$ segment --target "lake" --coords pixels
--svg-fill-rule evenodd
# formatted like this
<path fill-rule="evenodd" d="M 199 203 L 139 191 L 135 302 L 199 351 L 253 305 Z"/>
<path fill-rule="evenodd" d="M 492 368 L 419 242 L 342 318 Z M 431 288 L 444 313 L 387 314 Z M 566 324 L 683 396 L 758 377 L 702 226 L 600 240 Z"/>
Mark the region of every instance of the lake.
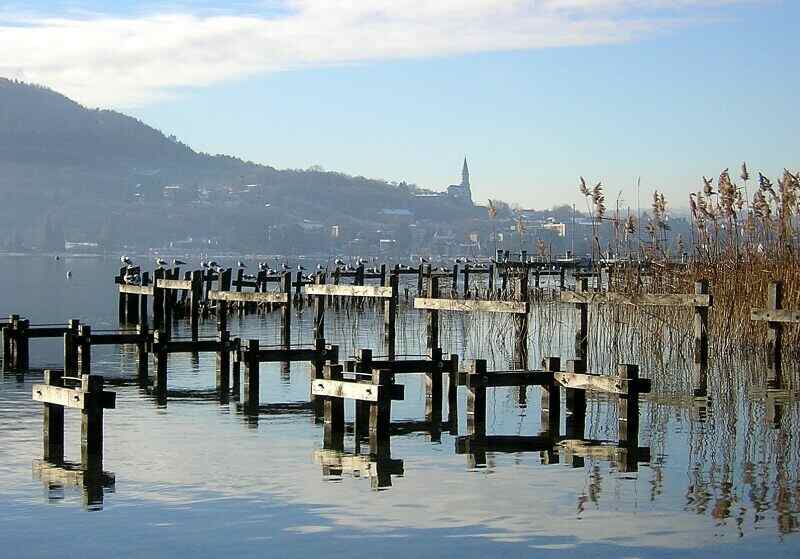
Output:
<path fill-rule="evenodd" d="M 589 364 L 640 363 L 643 377 L 653 378 L 654 391 L 642 401 L 640 445 L 650 447 L 650 461 L 627 473 L 610 461 L 561 455 L 557 463 L 538 452 L 489 452 L 483 465 L 456 451 L 456 436 L 466 433 L 465 389 L 459 386 L 457 434 L 444 430 L 439 438 L 423 427 L 391 436 L 391 484 L 376 491 L 367 471 L 326 470 L 320 462 L 324 428 L 309 411 L 268 407 L 256 417 L 245 415 L 236 401 L 221 403 L 205 396 L 215 385 L 214 354 L 170 356 L 169 388 L 179 395 L 161 405 L 135 382 L 136 352 L 115 346 L 92 348 L 92 372 L 115 382 L 116 408 L 105 413 L 104 469 L 114 476 L 113 486 L 87 488 L 55 483 L 34 471 L 42 455 L 42 405 L 31 400 L 32 384 L 42 381 L 41 368 L 62 367 L 62 341 L 33 340 L 29 355 L 33 372 L 0 376 L 0 529 L 4 557 L 265 557 L 533 557 L 750 557 L 756 553 L 790 557 L 800 553 L 800 440 L 797 434 L 800 407 L 796 400 L 782 403 L 776 415 L 764 397 L 764 359 L 755 352 L 739 356 L 716 355 L 711 348 L 710 408 L 698 415 L 683 381 L 691 361 L 675 340 L 652 352 L 634 344 L 596 352 Z M 34 324 L 61 323 L 77 317 L 97 330 L 117 328 L 116 275 L 120 263 L 113 257 L 0 256 L 0 316 L 18 312 Z M 450 316 L 442 323 L 442 349 L 465 360 L 481 356 L 496 368 L 508 368 L 509 332 L 502 323 Z M 539 387 L 490 389 L 487 404 L 487 430 L 502 435 L 536 435 L 540 422 Z M 340 345 L 343 358 L 364 346 L 382 354 L 382 317 L 377 309 L 329 313 L 327 340 Z M 548 354 L 571 358 L 569 311 L 533 311 L 530 339 L 531 364 Z M 293 364 L 287 373 L 277 364 L 261 364 L 260 403 L 264 405 L 308 401 L 308 365 Z M 422 423 L 426 401 L 421 375 L 398 376 L 406 397 L 392 407 L 393 422 Z M 229 318 L 231 335 L 279 343 L 279 313 Z M 398 321 L 398 354 L 424 354 L 425 324 L 420 312 L 403 305 Z M 591 398 L 588 405 L 586 437 L 615 440 L 617 427 L 614 401 Z M 80 413 L 66 411 L 66 459 L 80 461 Z M 293 340 L 312 342 L 312 311 L 307 308 L 293 318 Z M 355 464 L 359 460 L 350 434 L 344 443 Z M 201 334 L 214 334 L 214 320 L 201 323 Z M 179 321 L 174 334 L 186 334 L 189 324 Z M 346 415 L 352 419 L 352 403 L 346 404 Z"/>

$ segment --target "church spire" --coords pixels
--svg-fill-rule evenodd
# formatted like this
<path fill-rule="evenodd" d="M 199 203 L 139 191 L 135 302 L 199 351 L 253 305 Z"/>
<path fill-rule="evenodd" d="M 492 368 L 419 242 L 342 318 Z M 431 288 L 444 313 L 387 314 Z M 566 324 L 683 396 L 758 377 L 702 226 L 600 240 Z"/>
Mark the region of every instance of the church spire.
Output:
<path fill-rule="evenodd" d="M 468 188 L 470 185 L 469 172 L 466 155 L 463 162 L 462 175 L 462 181 L 461 186 Z"/>

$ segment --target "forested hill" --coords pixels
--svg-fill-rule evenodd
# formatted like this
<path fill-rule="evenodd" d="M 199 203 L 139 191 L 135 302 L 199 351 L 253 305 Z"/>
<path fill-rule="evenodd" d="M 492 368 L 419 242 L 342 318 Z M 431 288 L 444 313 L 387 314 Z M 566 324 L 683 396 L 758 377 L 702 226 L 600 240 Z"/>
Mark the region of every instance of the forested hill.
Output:
<path fill-rule="evenodd" d="M 406 209 L 419 219 L 459 220 L 475 216 L 475 210 L 443 198 L 420 197 L 421 190 L 414 186 L 314 170 L 281 170 L 248 162 L 230 156 L 202 154 L 136 119 L 114 111 L 89 109 L 50 89 L 0 78 L 0 232 L 7 240 L 13 232 L 16 244 L 41 245 L 36 236 L 45 228 L 62 232 L 67 239 L 98 239 L 118 245 L 126 242 L 156 244 L 159 239 L 192 236 L 217 237 L 232 243 L 264 239 L 263 231 L 266 225 L 285 226 L 306 220 L 325 225 L 341 224 L 353 231 L 380 227 L 382 209 Z"/>

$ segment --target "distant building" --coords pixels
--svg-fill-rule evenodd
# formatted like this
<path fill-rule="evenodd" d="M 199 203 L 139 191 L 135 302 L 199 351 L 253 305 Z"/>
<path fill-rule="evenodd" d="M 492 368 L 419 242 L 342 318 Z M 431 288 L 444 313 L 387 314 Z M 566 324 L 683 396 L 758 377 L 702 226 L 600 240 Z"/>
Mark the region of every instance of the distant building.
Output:
<path fill-rule="evenodd" d="M 447 195 L 452 198 L 462 201 L 471 206 L 473 205 L 468 165 L 466 157 L 464 159 L 462 170 L 462 179 L 460 184 L 447 186 Z"/>

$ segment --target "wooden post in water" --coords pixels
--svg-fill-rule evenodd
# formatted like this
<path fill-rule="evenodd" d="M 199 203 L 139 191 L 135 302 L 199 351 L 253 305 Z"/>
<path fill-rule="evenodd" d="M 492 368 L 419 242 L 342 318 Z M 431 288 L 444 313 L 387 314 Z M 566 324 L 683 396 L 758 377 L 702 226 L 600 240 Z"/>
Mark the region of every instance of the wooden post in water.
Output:
<path fill-rule="evenodd" d="M 228 330 L 228 317 L 229 305 L 228 301 L 222 300 L 216 300 L 217 310 L 217 328 L 218 332 L 223 332 Z M 227 268 L 220 273 L 218 279 L 218 290 L 225 292 L 230 291 L 231 286 L 232 272 L 231 268 Z"/>
<path fill-rule="evenodd" d="M 494 263 L 490 263 L 488 267 L 488 277 L 487 290 L 488 288 L 487 298 L 490 298 L 494 296 L 495 267 Z"/>
<path fill-rule="evenodd" d="M 149 375 L 148 370 L 148 343 L 147 338 L 149 333 L 147 324 L 141 324 L 137 326 L 137 332 L 140 336 L 140 340 L 136 345 L 137 349 L 138 363 L 138 369 L 137 373 L 140 384 L 145 385 Z"/>
<path fill-rule="evenodd" d="M 355 400 L 355 433 L 357 439 L 366 438 L 369 434 L 370 410 L 370 406 L 369 402 L 359 400 Z M 357 364 L 356 372 L 361 373 L 359 380 L 363 380 L 372 373 L 372 360 L 373 354 L 371 349 L 361 349 L 359 362 Z"/>
<path fill-rule="evenodd" d="M 98 471 L 102 470 L 103 454 L 103 388 L 104 380 L 102 376 L 94 375 L 87 375 L 82 377 L 81 384 L 81 389 L 85 394 L 85 404 L 81 412 L 81 469 Z"/>
<path fill-rule="evenodd" d="M 393 360 L 395 357 L 396 333 L 396 324 L 399 293 L 399 274 L 393 273 L 384 279 L 384 287 L 391 287 L 391 297 L 383 300 L 384 328 L 384 338 L 388 359 Z"/>
<path fill-rule="evenodd" d="M 343 440 L 344 428 L 344 401 L 342 398 L 325 396 L 324 399 L 324 443 L 326 448 L 335 448 L 339 446 L 338 442 Z M 343 367 L 339 364 L 326 364 L 323 373 L 323 379 L 328 380 L 341 381 L 343 377 Z"/>
<path fill-rule="evenodd" d="M 566 396 L 566 406 L 567 410 L 566 421 L 566 436 L 571 439 L 583 439 L 585 430 L 586 402 L 586 390 L 581 389 L 565 388 Z M 566 372 L 571 373 L 586 374 L 586 365 L 584 361 L 576 360 L 567 360 Z"/>
<path fill-rule="evenodd" d="M 541 408 L 541 424 L 540 429 L 546 432 L 555 439 L 560 435 L 560 418 L 561 410 L 560 387 L 559 383 L 554 380 L 546 386 L 542 387 Z M 561 360 L 557 357 L 549 357 L 544 359 L 544 367 L 547 372 L 555 373 L 560 371 L 561 365 Z"/>
<path fill-rule="evenodd" d="M 435 348 L 429 351 L 432 363 L 432 369 L 424 374 L 425 390 L 425 416 L 427 421 L 438 428 L 442 419 L 443 395 L 443 365 L 442 352 L 441 348 Z"/>
<path fill-rule="evenodd" d="M 311 375 L 313 380 L 324 378 L 324 368 L 327 358 L 319 357 L 312 363 Z M 319 418 L 323 416 L 324 410 L 323 400 L 312 393 L 310 399 L 314 410 L 315 418 Z M 318 356 L 321 356 L 326 350 L 326 343 L 324 337 L 315 337 L 314 344 Z M 315 305 L 319 305 L 321 299 L 324 306 L 325 295 L 319 295 L 315 297 Z"/>
<path fill-rule="evenodd" d="M 451 369 L 448 372 L 448 421 L 451 435 L 457 435 L 458 431 L 458 415 L 457 406 L 458 408 L 457 392 L 459 372 L 459 359 L 457 354 L 450 354 Z"/>
<path fill-rule="evenodd" d="M 632 448 L 638 448 L 639 412 L 639 391 L 635 384 L 639 377 L 639 369 L 638 365 L 621 364 L 618 367 L 618 375 L 621 381 L 628 381 L 629 388 L 627 393 L 619 396 L 618 404 L 619 442 L 621 446 L 626 446 Z"/>
<path fill-rule="evenodd" d="M 168 356 L 166 345 L 168 338 L 163 331 L 155 331 L 153 341 L 153 349 L 156 359 L 156 374 L 153 389 L 158 401 L 162 401 L 166 398 L 167 390 L 167 378 Z"/>
<path fill-rule="evenodd" d="M 245 368 L 244 375 L 244 401 L 247 412 L 251 414 L 257 414 L 259 403 L 260 376 L 258 355 L 259 347 L 259 340 L 255 339 L 249 339 L 247 349 L 244 353 Z M 287 274 L 284 276 L 291 279 L 291 275 Z"/>
<path fill-rule="evenodd" d="M 575 344 L 575 359 L 587 363 L 588 359 L 588 302 L 575 303 L 575 319 L 576 323 Z M 577 279 L 576 289 L 580 293 L 587 293 L 589 289 L 588 284 L 588 278 L 581 277 Z"/>
<path fill-rule="evenodd" d="M 77 370 L 80 375 L 87 375 L 91 374 L 91 325 L 79 324 L 77 332 Z"/>
<path fill-rule="evenodd" d="M 15 335 L 15 356 L 16 372 L 26 372 L 29 368 L 29 341 L 28 332 L 30 323 L 28 319 L 20 319 L 17 323 Z"/>
<path fill-rule="evenodd" d="M 423 293 L 424 283 L 424 274 L 425 272 L 423 264 L 420 262 L 418 266 L 417 273 L 417 296 L 421 297 Z"/>
<path fill-rule="evenodd" d="M 138 324 L 139 320 L 139 309 L 140 304 L 139 300 L 140 294 L 132 294 L 128 293 L 126 299 L 127 299 L 126 322 L 130 324 Z"/>
<path fill-rule="evenodd" d="M 237 337 L 233 339 L 232 345 L 235 357 L 232 364 L 232 392 L 234 400 L 239 400 L 241 391 L 241 359 L 239 358 L 241 354 L 241 339 Z"/>
<path fill-rule="evenodd" d="M 192 340 L 197 341 L 199 334 L 199 329 L 200 309 L 202 297 L 203 282 L 203 273 L 200 269 L 191 272 L 190 318 L 190 323 Z"/>
<path fill-rule="evenodd" d="M 63 334 L 64 346 L 64 372 L 65 376 L 76 376 L 78 373 L 78 347 L 77 338 L 80 321 L 76 319 L 72 319 L 67 322 L 68 331 Z"/>
<path fill-rule="evenodd" d="M 292 298 L 292 288 L 291 273 L 287 272 L 283 274 L 282 282 L 283 290 L 287 297 L 286 304 L 282 305 L 281 314 L 281 341 L 284 348 L 289 349 L 291 345 L 291 332 Z"/>
<path fill-rule="evenodd" d="M 123 292 L 118 290 L 118 322 L 120 325 L 126 323 L 127 298 L 127 294 Z M 118 281 L 120 285 L 124 283 L 124 278 L 126 274 L 127 267 L 121 267 L 119 271 Z"/>
<path fill-rule="evenodd" d="M 518 369 L 528 369 L 528 313 L 515 313 L 513 317 L 515 329 L 514 336 L 514 349 L 513 368 Z M 519 301 L 525 303 L 527 307 L 529 297 L 528 288 L 528 274 L 527 269 L 522 269 L 519 273 L 515 281 L 516 285 L 515 294 L 515 298 Z M 521 387 L 521 393 L 524 393 L 526 387 Z"/>
<path fill-rule="evenodd" d="M 159 268 L 154 271 L 153 288 L 153 326 L 154 330 L 160 330 L 164 328 L 164 290 L 159 285 L 159 280 L 165 279 L 165 272 L 163 268 Z"/>
<path fill-rule="evenodd" d="M 217 339 L 220 344 L 220 347 L 216 357 L 217 362 L 216 375 L 216 385 L 220 397 L 224 402 L 229 398 L 230 392 L 230 349 L 229 345 L 230 339 L 230 333 L 226 330 L 224 331 L 219 331 Z"/>
<path fill-rule="evenodd" d="M 427 346 L 429 353 L 434 349 L 440 348 L 439 331 L 439 311 L 435 309 L 430 309 L 427 313 Z M 428 297 L 434 299 L 439 297 L 439 278 L 430 275 L 428 285 Z"/>
<path fill-rule="evenodd" d="M 467 432 L 469 436 L 478 439 L 484 439 L 486 434 L 486 381 L 487 365 L 486 360 L 476 359 L 469 362 L 469 369 L 466 377 L 467 381 Z"/>
<path fill-rule="evenodd" d="M 702 306 L 697 306 L 694 310 L 694 393 L 695 397 L 705 397 L 707 393 L 708 342 L 708 307 Z M 695 283 L 695 294 L 702 295 L 706 295 L 710 294 L 710 289 L 708 280 L 704 279 Z"/>
<path fill-rule="evenodd" d="M 469 277 L 470 273 L 470 266 L 468 263 L 464 265 L 463 273 L 464 277 L 463 284 L 463 296 L 466 300 L 470 295 L 469 291 L 470 281 Z"/>
<path fill-rule="evenodd" d="M 372 383 L 379 386 L 379 397 L 377 402 L 372 402 L 370 406 L 369 421 L 369 440 L 370 454 L 377 454 L 388 449 L 390 440 L 391 428 L 391 397 L 390 388 L 394 381 L 394 374 L 390 371 L 384 370 L 372 371 Z"/>
<path fill-rule="evenodd" d="M 325 335 L 325 317 L 326 295 L 316 295 L 314 298 L 314 335 L 315 339 L 324 339 Z M 316 275 L 315 280 L 315 285 L 326 285 L 326 275 L 323 271 Z"/>
<path fill-rule="evenodd" d="M 782 356 L 783 334 L 783 324 L 779 322 L 768 321 L 767 344 L 767 356 L 768 374 L 767 383 L 770 388 L 782 388 Z M 783 309 L 783 282 L 771 282 L 768 288 L 767 309 L 771 311 L 778 311 Z"/>
<path fill-rule="evenodd" d="M 44 448 L 44 460 L 56 464 L 62 464 L 64 457 L 64 406 L 44 402 L 43 444 Z M 50 386 L 63 387 L 63 371 L 44 370 L 44 384 Z"/>
<path fill-rule="evenodd" d="M 139 324 L 147 325 L 149 323 L 148 310 L 148 296 L 142 293 L 139 298 Z M 143 272 L 141 275 L 141 285 L 146 288 L 150 283 L 150 276 L 149 272 Z"/>

